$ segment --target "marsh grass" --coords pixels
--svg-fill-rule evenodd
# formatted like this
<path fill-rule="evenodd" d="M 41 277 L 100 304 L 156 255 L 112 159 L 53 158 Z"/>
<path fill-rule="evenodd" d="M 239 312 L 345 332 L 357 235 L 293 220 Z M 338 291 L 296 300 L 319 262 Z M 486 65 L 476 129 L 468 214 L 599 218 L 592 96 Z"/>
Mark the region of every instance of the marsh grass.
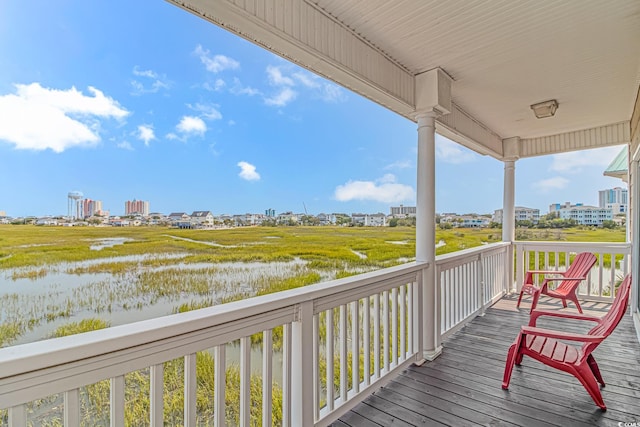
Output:
<path fill-rule="evenodd" d="M 71 275 L 110 274 L 111 279 L 89 281 L 63 294 L 61 290 L 52 289 L 38 295 L 0 294 L 0 346 L 8 345 L 23 333 L 43 323 L 71 316 L 80 311 L 107 313 L 122 310 L 140 310 L 151 304 L 164 303 L 191 298 L 191 309 L 202 305 L 218 304 L 348 276 L 394 265 L 415 259 L 415 229 L 403 227 L 386 228 L 352 227 L 295 227 L 287 228 L 257 227 L 220 230 L 179 230 L 160 227 L 103 228 L 91 227 L 72 228 L 0 225 L 0 270 L 5 271 L 5 278 L 38 280 L 59 269 Z M 624 231 L 598 230 L 576 228 L 565 230 L 518 230 L 522 239 L 541 240 L 594 241 L 624 241 Z M 484 229 L 437 230 L 436 240 L 447 242 L 436 250 L 438 254 L 450 252 L 500 240 L 500 230 Z M 97 251 L 89 249 L 96 241 L 115 237 L 126 239 L 124 243 Z M 140 256 L 136 261 L 108 260 L 126 256 Z M 605 266 L 611 266 L 611 257 L 605 254 L 603 261 Z M 255 268 L 256 262 L 269 268 Z M 202 262 L 211 267 L 198 267 Z M 558 262 L 563 263 L 563 253 Z"/>
<path fill-rule="evenodd" d="M 50 337 L 53 338 L 62 337 L 81 333 L 91 331 L 107 328 L 110 326 L 110 323 L 101 319 L 97 318 L 87 318 L 89 319 L 84 319 L 78 322 L 74 322 L 65 324 L 58 327 L 55 331 L 51 333 Z"/>

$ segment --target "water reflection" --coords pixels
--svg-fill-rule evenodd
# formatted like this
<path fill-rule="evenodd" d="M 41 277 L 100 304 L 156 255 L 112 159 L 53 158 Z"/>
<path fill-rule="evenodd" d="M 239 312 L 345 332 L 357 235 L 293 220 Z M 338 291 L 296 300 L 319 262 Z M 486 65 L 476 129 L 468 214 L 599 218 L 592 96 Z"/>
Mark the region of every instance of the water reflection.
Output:
<path fill-rule="evenodd" d="M 112 247 L 123 244 L 128 241 L 134 241 L 130 238 L 118 237 L 113 237 L 115 238 L 110 238 L 94 239 L 97 243 L 90 246 L 90 250 L 94 250 L 98 251 L 108 247 Z"/>
<path fill-rule="evenodd" d="M 181 261 L 187 254 L 167 254 L 114 257 L 73 263 L 58 264 L 46 268 L 44 275 L 29 276 L 29 269 L 6 270 L 0 281 L 0 323 L 18 323 L 22 329 L 22 335 L 10 344 L 24 343 L 48 338 L 59 325 L 96 317 L 109 322 L 113 326 L 172 314 L 182 304 L 198 307 L 208 304 L 220 304 L 232 299 L 240 299 L 254 296 L 258 290 L 268 287 L 271 280 L 284 280 L 307 272 L 307 262 L 299 259 L 293 261 L 264 263 L 257 262 L 187 263 Z M 93 271 L 100 268 L 103 263 L 105 271 Z M 115 268 L 118 273 L 110 272 L 109 268 Z M 151 266 L 143 264 L 150 261 Z"/>

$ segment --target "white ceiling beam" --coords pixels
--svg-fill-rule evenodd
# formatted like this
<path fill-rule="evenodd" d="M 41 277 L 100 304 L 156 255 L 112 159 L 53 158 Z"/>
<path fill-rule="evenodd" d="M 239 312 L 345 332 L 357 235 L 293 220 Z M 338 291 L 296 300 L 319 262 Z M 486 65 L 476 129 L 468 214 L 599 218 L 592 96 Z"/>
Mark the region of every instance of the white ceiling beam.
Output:
<path fill-rule="evenodd" d="M 520 154 L 521 158 L 532 157 L 567 152 L 605 147 L 625 144 L 629 144 L 631 140 L 630 123 L 629 121 L 622 122 L 569 132 L 535 138 L 521 139 Z"/>

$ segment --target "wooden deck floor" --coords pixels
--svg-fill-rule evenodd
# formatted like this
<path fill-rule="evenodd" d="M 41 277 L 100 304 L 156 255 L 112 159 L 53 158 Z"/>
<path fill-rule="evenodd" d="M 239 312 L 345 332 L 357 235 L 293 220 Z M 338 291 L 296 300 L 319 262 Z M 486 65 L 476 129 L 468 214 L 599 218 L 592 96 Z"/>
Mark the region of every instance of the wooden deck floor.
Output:
<path fill-rule="evenodd" d="M 577 379 L 570 375 L 547 367 L 532 359 L 525 357 L 521 367 L 515 367 L 508 392 L 500 389 L 507 350 L 522 325 L 528 322 L 528 300 L 517 310 L 514 297 L 506 297 L 449 339 L 443 343 L 443 353 L 434 361 L 409 368 L 336 422 L 332 426 L 425 426 L 438 425 L 461 426 L 479 425 L 522 426 L 617 426 L 621 423 L 640 423 L 640 347 L 631 317 L 626 316 L 613 334 L 596 349 L 594 355 L 600 367 L 606 386 L 602 391 L 608 410 L 604 412 L 597 407 Z M 602 315 L 608 308 L 607 304 L 585 303 L 582 307 L 591 314 Z M 568 326 L 566 320 L 562 326 L 567 329 L 586 332 L 575 320 Z M 555 320 L 540 321 L 539 326 L 553 328 Z M 541 299 L 541 306 L 550 306 L 550 300 Z M 567 310 L 573 310 L 571 303 Z"/>

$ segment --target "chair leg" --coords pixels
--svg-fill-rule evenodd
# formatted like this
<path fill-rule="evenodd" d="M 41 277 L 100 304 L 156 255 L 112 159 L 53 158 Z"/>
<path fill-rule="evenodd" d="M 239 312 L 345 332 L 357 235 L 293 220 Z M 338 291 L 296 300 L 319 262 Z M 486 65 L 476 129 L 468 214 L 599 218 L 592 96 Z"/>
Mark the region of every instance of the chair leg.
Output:
<path fill-rule="evenodd" d="M 521 301 L 523 296 L 524 290 L 524 284 L 522 288 L 523 289 L 521 289 L 517 304 L 518 309 L 520 306 Z"/>
<path fill-rule="evenodd" d="M 540 291 L 539 289 L 535 289 L 533 292 L 533 297 L 530 312 L 531 312 L 536 308 L 540 295 Z"/>
<path fill-rule="evenodd" d="M 505 367 L 503 378 L 502 387 L 504 390 L 508 389 L 513 368 L 515 363 L 516 357 L 517 347 L 518 343 L 516 342 L 510 346 L 508 352 Z"/>
<path fill-rule="evenodd" d="M 594 357 L 590 354 L 587 359 L 587 362 L 590 368 L 599 384 L 603 387 L 605 387 L 605 384 L 600 372 L 599 368 L 596 362 Z"/>
<path fill-rule="evenodd" d="M 534 290 L 532 273 L 528 272 L 526 274 L 525 280 L 522 286 L 517 304 L 518 309 L 519 308 L 525 289 L 529 294 L 533 288 Z"/>
<path fill-rule="evenodd" d="M 575 367 L 576 369 L 574 373 L 576 377 L 582 384 L 586 390 L 590 395 L 595 403 L 604 411 L 606 411 L 606 406 L 604 402 L 597 382 L 591 369 L 588 365 L 583 364 Z"/>
<path fill-rule="evenodd" d="M 577 298 L 578 297 L 570 299 L 573 301 L 577 308 L 580 314 L 583 314 L 583 311 L 579 302 Z"/>

